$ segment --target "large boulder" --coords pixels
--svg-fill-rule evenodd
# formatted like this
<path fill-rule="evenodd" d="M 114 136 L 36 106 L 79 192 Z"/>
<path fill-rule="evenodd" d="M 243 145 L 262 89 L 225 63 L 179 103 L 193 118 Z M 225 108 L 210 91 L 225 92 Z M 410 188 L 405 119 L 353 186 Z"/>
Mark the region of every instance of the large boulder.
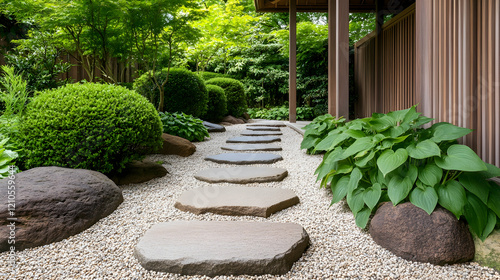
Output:
<path fill-rule="evenodd" d="M 193 154 L 196 150 L 196 146 L 186 139 L 176 136 L 164 133 L 162 135 L 163 145 L 161 149 L 156 153 L 167 155 L 177 155 L 187 157 Z"/>
<path fill-rule="evenodd" d="M 15 175 L 15 198 L 10 195 L 9 200 L 14 200 L 15 208 L 8 209 L 8 203 L 2 203 L 0 210 L 0 251 L 9 251 L 8 237 L 15 225 L 15 247 L 17 251 L 32 247 L 40 246 L 59 241 L 81 232 L 90 227 L 96 222 L 112 213 L 123 201 L 122 191 L 107 177 L 99 172 L 80 169 L 72 169 L 57 167 L 38 167 Z M 0 196 L 1 201 L 8 202 L 7 191 L 1 191 Z M 0 186 L 8 186 L 8 178 L 0 181 Z"/>
<path fill-rule="evenodd" d="M 161 165 L 147 160 L 141 161 L 133 161 L 127 164 L 121 172 L 117 174 L 110 175 L 109 178 L 118 185 L 135 184 L 139 183 L 146 182 L 155 178 L 163 177 L 168 173 L 166 169 Z"/>
<path fill-rule="evenodd" d="M 476 237 L 474 238 L 476 253 L 475 251 L 474 261 L 479 263 L 481 265 L 493 268 L 500 271 L 500 230 L 494 230 L 483 243 L 480 239 Z"/>
<path fill-rule="evenodd" d="M 474 244 L 472 236 L 466 223 L 462 220 L 457 220 L 453 214 L 444 208 L 438 207 L 430 216 L 423 210 L 408 202 L 394 206 L 390 203 L 385 203 L 379 208 L 371 221 L 369 230 L 372 237 L 379 245 L 385 248 L 401 258 L 412 261 L 425 262 L 439 265 L 459 263 L 469 261 L 474 257 Z"/>
<path fill-rule="evenodd" d="M 235 118 L 235 117 L 229 115 L 229 116 L 224 117 L 221 121 L 221 123 L 238 124 L 245 124 L 245 121 L 239 118 Z"/>

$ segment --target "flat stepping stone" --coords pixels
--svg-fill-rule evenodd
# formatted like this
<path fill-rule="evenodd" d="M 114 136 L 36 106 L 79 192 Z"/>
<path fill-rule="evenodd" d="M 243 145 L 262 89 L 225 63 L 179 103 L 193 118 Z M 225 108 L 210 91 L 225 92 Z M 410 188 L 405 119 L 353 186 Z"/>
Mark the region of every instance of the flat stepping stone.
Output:
<path fill-rule="evenodd" d="M 287 169 L 277 168 L 261 167 L 243 166 L 238 167 L 220 168 L 211 168 L 199 171 L 194 177 L 199 180 L 211 183 L 219 183 L 223 182 L 239 184 L 256 183 L 278 181 L 283 180 L 288 174 Z"/>
<path fill-rule="evenodd" d="M 269 121 L 265 121 L 263 122 L 259 122 L 248 124 L 246 125 L 249 126 L 261 126 L 278 127 L 286 127 L 286 125 L 282 122 Z"/>
<path fill-rule="evenodd" d="M 226 143 L 269 143 L 279 141 L 277 142 L 281 141 L 281 137 L 271 136 L 241 136 L 237 137 L 231 138 L 226 141 Z"/>
<path fill-rule="evenodd" d="M 206 186 L 208 187 L 199 188 L 187 191 L 182 194 L 174 206 L 179 209 L 197 214 L 211 213 L 223 215 L 242 216 L 257 216 L 266 218 L 275 213 L 299 203 L 299 199 L 293 191 L 288 189 L 249 187 L 234 187 Z"/>
<path fill-rule="evenodd" d="M 224 126 L 208 122 L 207 121 L 203 121 L 203 125 L 207 128 L 208 132 L 225 132 L 226 130 L 226 128 Z"/>
<path fill-rule="evenodd" d="M 274 127 L 252 126 L 247 126 L 247 130 L 260 131 L 280 131 L 282 130 L 278 127 Z"/>
<path fill-rule="evenodd" d="M 274 154 L 258 153 L 225 153 L 206 157 L 205 160 L 211 161 L 219 163 L 235 164 L 239 165 L 252 164 L 270 164 L 278 161 L 283 160 L 282 156 Z"/>
<path fill-rule="evenodd" d="M 278 135 L 282 135 L 282 132 L 278 131 L 254 131 L 249 130 L 242 132 L 241 135 L 246 136 L 263 136 Z"/>
<path fill-rule="evenodd" d="M 145 269 L 162 272 L 186 275 L 204 275 L 213 277 L 219 275 L 261 275 L 268 274 L 279 275 L 287 273 L 291 268 L 294 262 L 298 260 L 309 245 L 309 236 L 302 226 L 292 223 L 246 222 L 242 221 L 175 221 L 153 225 L 139 241 L 135 249 L 134 255 Z"/>
<path fill-rule="evenodd" d="M 221 149 L 225 150 L 236 151 L 281 151 L 282 147 L 276 145 L 270 144 L 239 144 L 235 145 L 226 145 L 221 147 Z"/>

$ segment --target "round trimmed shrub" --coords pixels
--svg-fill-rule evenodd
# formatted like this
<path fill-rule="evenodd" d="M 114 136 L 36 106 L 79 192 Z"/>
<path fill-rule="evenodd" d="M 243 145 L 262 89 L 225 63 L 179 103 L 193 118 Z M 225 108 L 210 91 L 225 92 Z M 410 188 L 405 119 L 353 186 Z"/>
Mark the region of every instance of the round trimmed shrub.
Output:
<path fill-rule="evenodd" d="M 202 116 L 207 112 L 208 94 L 204 81 L 196 74 L 186 69 L 180 68 L 171 68 L 168 76 L 168 80 L 164 88 L 164 111 L 173 112 L 181 112 L 198 117 Z M 134 90 L 149 99 L 157 109 L 158 108 L 160 97 L 160 92 L 153 80 L 150 73 L 145 73 L 134 81 Z M 155 73 L 157 79 L 159 84 L 163 83 L 166 79 L 168 70 L 164 69 Z"/>
<path fill-rule="evenodd" d="M 59 88 L 42 92 L 29 103 L 20 127 L 20 139 L 25 151 L 25 164 L 27 169 L 42 166 L 56 166 L 83 169 L 88 169 L 106 173 L 113 171 L 121 171 L 125 164 L 133 160 L 139 159 L 145 154 L 158 150 L 162 144 L 161 136 L 162 132 L 162 126 L 158 113 L 148 100 L 135 92 L 120 86 L 87 83 L 83 84 L 72 84 Z"/>
<path fill-rule="evenodd" d="M 227 100 L 225 92 L 221 87 L 214 85 L 208 84 L 206 86 L 209 96 L 208 108 L 207 112 L 204 117 L 207 120 L 213 122 L 218 122 L 226 115 L 228 111 L 227 106 Z"/>
<path fill-rule="evenodd" d="M 228 78 L 214 78 L 207 81 L 206 80 L 206 84 L 216 85 L 224 89 L 227 98 L 227 102 L 228 114 L 235 117 L 239 117 L 243 115 L 248 109 L 245 92 L 243 84 L 239 81 L 234 79 Z"/>
<path fill-rule="evenodd" d="M 221 73 L 217 73 L 211 72 L 202 71 L 197 74 L 205 81 L 207 81 L 214 78 L 222 78 L 227 77 L 226 75 Z"/>

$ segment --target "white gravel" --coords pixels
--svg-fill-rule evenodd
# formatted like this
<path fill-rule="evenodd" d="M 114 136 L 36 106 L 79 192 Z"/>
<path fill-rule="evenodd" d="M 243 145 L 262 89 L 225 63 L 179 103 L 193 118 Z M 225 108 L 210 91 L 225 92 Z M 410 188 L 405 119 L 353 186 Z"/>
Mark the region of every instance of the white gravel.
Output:
<path fill-rule="evenodd" d="M 260 186 L 293 189 L 301 200 L 300 204 L 276 213 L 267 219 L 256 217 L 235 217 L 207 214 L 199 216 L 178 210 L 172 206 L 183 191 L 208 184 L 194 179 L 193 174 L 198 170 L 210 167 L 228 166 L 202 160 L 206 156 L 225 152 L 220 149 L 227 138 L 237 136 L 245 129 L 245 124 L 227 127 L 227 133 L 213 133 L 210 140 L 197 144 L 197 151 L 193 156 L 186 158 L 175 156 L 151 155 L 148 159 L 163 162 L 169 173 L 166 177 L 153 180 L 147 183 L 125 186 L 123 190 L 124 201 L 115 212 L 81 233 L 59 242 L 18 252 L 17 267 L 14 272 L 7 262 L 7 253 L 0 254 L 0 279 L 212 279 L 204 276 L 183 276 L 148 271 L 142 268 L 133 255 L 134 247 L 146 230 L 156 223 L 177 220 L 248 220 L 298 223 L 304 227 L 310 236 L 312 244 L 302 257 L 293 267 L 290 272 L 282 276 L 255 276 L 215 277 L 214 279 L 482 279 L 500 279 L 500 274 L 494 270 L 480 266 L 476 263 L 444 266 L 410 262 L 397 257 L 376 244 L 366 232 L 356 227 L 353 216 L 342 202 L 329 207 L 331 197 L 328 191 L 318 188 L 319 184 L 315 182 L 314 171 L 321 161 L 321 156 L 309 156 L 299 149 L 302 136 L 289 128 L 283 128 L 282 142 L 277 144 L 283 146 L 283 151 L 274 153 L 282 155 L 284 160 L 270 165 L 287 169 L 290 175 L 282 182 L 254 184 Z"/>

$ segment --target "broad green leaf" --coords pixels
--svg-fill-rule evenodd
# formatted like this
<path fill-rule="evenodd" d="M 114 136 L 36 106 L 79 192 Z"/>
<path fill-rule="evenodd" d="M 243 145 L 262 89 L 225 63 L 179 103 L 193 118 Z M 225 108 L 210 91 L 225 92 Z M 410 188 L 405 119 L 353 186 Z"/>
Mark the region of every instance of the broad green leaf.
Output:
<path fill-rule="evenodd" d="M 466 194 L 464 189 L 460 183 L 454 180 L 453 180 L 444 185 L 439 185 L 437 188 L 437 192 L 439 197 L 438 202 L 439 204 L 451 212 L 455 215 L 458 220 L 463 212 L 463 208 L 467 201 Z"/>
<path fill-rule="evenodd" d="M 439 123 L 437 123 L 433 125 L 430 129 L 430 130 L 434 132 L 432 137 L 431 140 L 437 143 L 439 143 L 443 141 L 455 140 L 464 136 L 472 132 L 473 130 L 466 128 L 459 127 L 449 123 L 443 122 Z"/>
<path fill-rule="evenodd" d="M 441 151 L 438 145 L 432 141 L 430 140 L 425 140 L 415 145 L 414 143 L 408 146 L 407 149 L 409 156 L 416 159 L 423 159 L 435 156 L 439 156 L 441 155 Z"/>
<path fill-rule="evenodd" d="M 352 172 L 352 171 L 354 167 L 348 160 L 343 160 L 336 163 L 337 165 L 336 172 L 339 174 L 346 174 Z"/>
<path fill-rule="evenodd" d="M 337 184 L 332 184 L 331 188 L 333 196 L 332 200 L 332 204 L 337 203 L 343 199 L 347 194 L 348 185 L 350 177 L 351 176 L 343 176 L 343 177 L 339 179 L 336 183 Z"/>
<path fill-rule="evenodd" d="M 487 204 L 490 190 L 490 186 L 488 182 L 476 173 L 472 173 L 466 172 L 461 174 L 459 178 L 459 182 L 470 192 L 477 196 L 484 204 Z"/>
<path fill-rule="evenodd" d="M 424 191 L 420 188 L 414 188 L 412 192 L 410 194 L 410 201 L 411 203 L 427 212 L 430 215 L 434 210 L 437 204 L 438 200 L 438 196 L 434 188 L 430 187 L 424 187 Z"/>
<path fill-rule="evenodd" d="M 464 215 L 469 225 L 470 230 L 474 233 L 480 238 L 483 236 L 483 232 L 488 222 L 488 208 L 478 197 L 471 193 L 467 193 L 467 202 L 464 208 Z"/>
<path fill-rule="evenodd" d="M 409 178 L 412 185 L 416 183 L 415 182 L 419 174 L 418 168 L 416 166 L 412 165 L 410 165 L 408 170 L 406 176 L 407 177 Z"/>
<path fill-rule="evenodd" d="M 483 235 L 479 238 L 484 242 L 487 237 L 492 233 L 495 228 L 495 226 L 497 222 L 497 218 L 495 214 L 492 210 L 488 209 L 487 223 L 483 231 Z"/>
<path fill-rule="evenodd" d="M 371 214 L 371 210 L 369 208 L 365 207 L 365 208 L 358 212 L 355 216 L 355 221 L 357 226 L 361 228 L 365 228 L 366 227 Z"/>
<path fill-rule="evenodd" d="M 409 109 L 406 115 L 404 116 L 403 123 L 408 124 L 409 124 L 414 121 L 418 119 L 418 118 L 421 114 L 416 111 L 416 105 L 415 105 L 410 108 Z"/>
<path fill-rule="evenodd" d="M 500 168 L 499 168 L 494 165 L 487 163 L 485 163 L 487 167 L 487 171 L 482 171 L 477 174 L 482 177 L 487 179 L 496 177 L 500 177 Z"/>
<path fill-rule="evenodd" d="M 347 129 L 349 130 L 344 131 L 344 135 L 345 134 L 355 139 L 357 139 L 361 138 L 366 137 L 366 135 L 363 131 L 351 129 Z"/>
<path fill-rule="evenodd" d="M 369 123 L 370 124 L 372 129 L 377 132 L 382 132 L 393 126 L 396 126 L 397 124 L 396 120 L 394 118 L 387 115 L 382 115 L 381 117 L 372 119 Z"/>
<path fill-rule="evenodd" d="M 413 187 L 413 183 L 411 182 L 409 177 L 404 177 L 404 178 L 398 175 L 396 175 L 392 177 L 393 178 L 389 181 L 387 193 L 390 199 L 394 206 L 398 204 L 407 197 Z"/>
<path fill-rule="evenodd" d="M 368 155 L 360 159 L 355 161 L 356 166 L 361 167 L 361 168 L 366 166 L 367 165 L 369 161 L 373 159 L 376 153 L 376 152 L 372 150 Z"/>
<path fill-rule="evenodd" d="M 372 187 L 368 188 L 364 191 L 363 198 L 364 201 L 367 206 L 371 209 L 373 209 L 378 203 L 380 199 L 382 193 L 381 186 L 379 183 L 375 183 Z"/>
<path fill-rule="evenodd" d="M 416 128 L 417 128 L 423 125 L 433 121 L 434 119 L 423 116 L 419 116 L 416 120 L 414 125 L 411 127 Z"/>
<path fill-rule="evenodd" d="M 364 150 L 370 149 L 374 147 L 374 145 L 372 142 L 372 136 L 362 138 L 358 139 L 343 152 L 342 158 L 347 158 Z"/>
<path fill-rule="evenodd" d="M 329 135 L 318 143 L 316 144 L 314 148 L 318 151 L 323 151 L 330 150 L 331 144 L 339 135 L 340 134 L 331 134 L 333 135 Z"/>
<path fill-rule="evenodd" d="M 383 152 L 380 156 L 377 161 L 377 165 L 385 177 L 387 173 L 388 173 L 392 171 L 402 165 L 406 161 L 408 157 L 408 152 L 404 149 L 400 148 L 395 152 L 391 150 L 387 150 Z"/>
<path fill-rule="evenodd" d="M 314 147 L 320 140 L 319 138 L 306 136 L 301 143 L 301 149 L 308 149 Z"/>
<path fill-rule="evenodd" d="M 422 183 L 423 183 L 429 186 L 434 186 L 440 182 L 442 178 L 443 174 L 443 170 L 436 165 L 434 164 L 428 164 L 426 165 L 421 167 L 419 171 L 418 177 Z"/>
<path fill-rule="evenodd" d="M 353 192 L 348 192 L 347 195 L 347 202 L 349 206 L 349 207 L 355 216 L 364 206 L 364 202 L 363 197 L 364 189 L 360 188 L 356 188 Z"/>
<path fill-rule="evenodd" d="M 490 187 L 489 192 L 489 194 L 487 206 L 493 211 L 494 211 L 497 216 L 500 217 L 500 187 L 497 183 L 493 182 L 489 181 L 491 182 L 488 182 Z"/>
<path fill-rule="evenodd" d="M 470 171 L 471 172 L 482 171 L 486 171 L 487 167 L 484 162 L 480 159 L 474 151 L 465 145 L 456 144 L 449 147 L 447 151 L 447 155 L 442 156 L 441 158 L 437 157 L 435 158 L 435 162 L 440 168 L 448 170 Z"/>
<path fill-rule="evenodd" d="M 392 117 L 397 121 L 395 122 L 402 122 L 408 114 L 412 109 L 415 110 L 414 106 L 411 107 L 407 109 L 395 111 L 392 111 L 386 114 Z M 417 116 L 418 118 L 418 115 Z"/>
<path fill-rule="evenodd" d="M 348 186 L 348 192 L 351 192 L 358 187 L 359 182 L 363 176 L 363 175 L 358 167 L 357 169 L 357 167 L 353 169 L 350 175 L 350 178 Z"/>

